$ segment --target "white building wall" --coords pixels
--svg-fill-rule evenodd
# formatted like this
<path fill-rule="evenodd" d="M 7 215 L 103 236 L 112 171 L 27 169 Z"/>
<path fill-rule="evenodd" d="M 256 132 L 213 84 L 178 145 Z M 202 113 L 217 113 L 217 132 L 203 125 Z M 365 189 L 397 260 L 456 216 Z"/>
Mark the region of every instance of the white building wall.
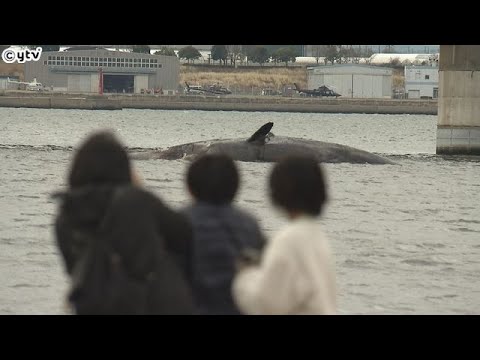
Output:
<path fill-rule="evenodd" d="M 134 92 L 136 93 L 140 93 L 141 91 L 141 89 L 147 89 L 148 87 L 148 75 L 136 75 L 134 78 Z"/>
<path fill-rule="evenodd" d="M 418 97 L 429 97 L 434 98 L 438 97 L 438 93 L 433 89 L 438 89 L 439 85 L 439 80 L 438 67 L 429 67 L 409 66 L 405 66 L 405 91 L 408 95 L 409 98 L 415 98 L 418 94 Z"/>
<path fill-rule="evenodd" d="M 99 91 L 99 73 L 94 73 L 90 75 L 90 91 L 94 93 L 98 93 Z"/>
<path fill-rule="evenodd" d="M 310 89 L 314 89 L 324 84 L 324 75 L 322 74 L 318 74 L 312 73 L 311 75 L 307 77 L 307 88 Z"/>
<path fill-rule="evenodd" d="M 67 87 L 66 91 L 73 92 L 77 92 L 82 93 L 87 92 L 91 92 L 91 82 L 90 75 L 86 74 L 68 74 L 67 83 Z"/>
<path fill-rule="evenodd" d="M 392 76 L 383 76 L 382 81 L 382 97 L 389 98 L 393 97 L 392 96 L 392 87 L 393 83 Z"/>
<path fill-rule="evenodd" d="M 325 85 L 333 89 L 344 97 L 348 95 L 350 98 L 351 94 L 351 77 L 347 74 L 324 74 L 324 84 L 320 84 L 317 86 Z"/>
<path fill-rule="evenodd" d="M 357 65 L 335 65 L 333 66 L 321 66 L 309 69 L 308 74 L 308 88 L 313 89 L 325 85 L 331 88 L 340 94 L 345 98 L 391 98 L 392 94 L 392 69 Z"/>

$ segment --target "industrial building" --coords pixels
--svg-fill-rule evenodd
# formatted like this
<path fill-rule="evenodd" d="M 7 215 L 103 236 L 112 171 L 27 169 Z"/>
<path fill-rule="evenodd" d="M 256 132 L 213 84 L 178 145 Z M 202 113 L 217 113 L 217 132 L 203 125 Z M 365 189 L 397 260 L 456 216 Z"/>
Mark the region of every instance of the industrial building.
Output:
<path fill-rule="evenodd" d="M 383 67 L 354 64 L 340 64 L 336 65 L 311 67 L 307 68 L 307 83 L 308 89 L 315 89 L 320 86 L 324 85 L 337 92 L 344 98 L 392 98 L 392 76 L 393 70 L 389 68 Z"/>
<path fill-rule="evenodd" d="M 0 75 L 0 90 L 14 90 L 18 88 L 19 87 L 15 84 L 10 83 L 9 81 L 19 81 L 19 77 L 17 76 Z"/>
<path fill-rule="evenodd" d="M 438 67 L 426 66 L 405 66 L 405 91 L 406 97 L 410 99 L 427 98 L 438 98 L 439 76 Z"/>
<path fill-rule="evenodd" d="M 140 53 L 112 51 L 103 48 L 85 49 L 85 46 L 56 52 L 42 52 L 40 61 L 29 61 L 25 63 L 25 81 L 31 81 L 35 79 L 49 89 L 55 91 L 86 93 L 99 93 L 101 84 L 100 74 L 103 74 L 103 93 L 142 93 L 162 90 L 164 94 L 173 94 L 177 91 L 179 83 L 179 62 L 177 57 L 173 56 L 155 55 Z"/>

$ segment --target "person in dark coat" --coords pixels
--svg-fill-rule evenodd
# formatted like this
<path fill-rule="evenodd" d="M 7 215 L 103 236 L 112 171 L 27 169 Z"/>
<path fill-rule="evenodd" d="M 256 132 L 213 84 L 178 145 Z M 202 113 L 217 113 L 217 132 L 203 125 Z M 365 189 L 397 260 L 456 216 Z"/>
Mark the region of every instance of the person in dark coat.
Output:
<path fill-rule="evenodd" d="M 193 198 L 193 204 L 184 209 L 193 226 L 193 237 L 190 246 L 190 253 L 189 280 L 191 284 L 197 314 L 206 315 L 237 315 L 241 313 L 232 299 L 231 286 L 236 269 L 236 263 L 238 259 L 253 261 L 258 257 L 264 244 L 265 239 L 256 220 L 251 215 L 231 204 L 239 186 L 239 174 L 234 162 L 230 157 L 222 154 L 208 154 L 200 157 L 190 165 L 187 175 L 187 182 L 188 188 Z"/>
<path fill-rule="evenodd" d="M 111 133 L 102 131 L 92 135 L 81 145 L 74 157 L 68 179 L 68 191 L 56 195 L 60 200 L 59 210 L 55 220 L 56 244 L 60 250 L 66 271 L 72 281 L 72 289 L 70 298 L 77 314 L 91 313 L 124 314 L 189 314 L 193 312 L 192 298 L 186 278 L 187 245 L 193 235 L 190 223 L 186 217 L 169 209 L 163 202 L 151 193 L 134 184 L 135 177 L 132 172 L 128 155 L 121 144 Z M 86 255 L 92 247 L 92 242 L 99 241 L 99 233 L 102 240 L 120 261 L 123 268 L 129 277 L 143 280 L 148 279 L 147 294 L 141 304 L 128 303 L 128 307 L 116 308 L 102 306 L 85 308 L 80 305 L 78 286 L 80 272 L 85 272 L 84 266 Z M 118 294 L 131 299 L 141 298 L 133 296 Z M 122 285 L 117 290 L 123 292 Z"/>

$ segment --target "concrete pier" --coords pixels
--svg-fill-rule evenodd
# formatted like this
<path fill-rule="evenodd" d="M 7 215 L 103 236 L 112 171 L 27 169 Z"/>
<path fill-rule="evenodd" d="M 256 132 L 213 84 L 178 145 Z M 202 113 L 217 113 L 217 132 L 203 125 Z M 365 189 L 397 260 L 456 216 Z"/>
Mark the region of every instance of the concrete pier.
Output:
<path fill-rule="evenodd" d="M 0 107 L 60 108 L 65 109 L 119 110 L 124 108 L 170 110 L 197 110 L 220 111 L 256 111 L 322 113 L 356 113 L 379 114 L 422 114 L 437 115 L 438 104 L 436 100 L 362 99 L 301 98 L 277 97 L 242 97 L 226 96 L 222 97 L 178 95 L 174 96 L 120 95 L 102 96 L 98 95 L 66 94 L 50 94 L 46 93 L 36 94 L 15 92 L 0 94 Z"/>
<path fill-rule="evenodd" d="M 441 45 L 439 61 L 439 88 L 437 138 L 436 154 L 480 155 L 480 45 Z"/>

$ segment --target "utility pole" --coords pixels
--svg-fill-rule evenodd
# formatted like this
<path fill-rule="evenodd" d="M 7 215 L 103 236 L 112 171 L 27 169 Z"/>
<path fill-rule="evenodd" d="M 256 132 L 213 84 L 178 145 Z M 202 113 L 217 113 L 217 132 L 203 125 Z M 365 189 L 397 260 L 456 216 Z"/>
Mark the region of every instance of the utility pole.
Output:
<path fill-rule="evenodd" d="M 99 94 L 102 95 L 103 95 L 103 71 L 101 67 L 99 69 Z"/>
<path fill-rule="evenodd" d="M 354 76 L 352 72 L 352 81 L 351 86 L 352 84 L 351 96 L 353 99 L 354 86 L 353 88 L 354 84 L 353 78 Z"/>

